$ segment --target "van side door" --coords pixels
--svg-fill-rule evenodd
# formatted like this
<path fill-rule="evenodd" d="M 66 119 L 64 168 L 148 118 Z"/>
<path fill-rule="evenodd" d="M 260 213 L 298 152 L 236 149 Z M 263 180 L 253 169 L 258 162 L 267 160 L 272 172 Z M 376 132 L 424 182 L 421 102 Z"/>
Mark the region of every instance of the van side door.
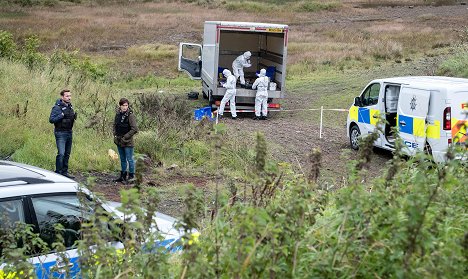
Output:
<path fill-rule="evenodd" d="M 375 130 L 380 114 L 380 105 L 379 100 L 381 88 L 381 83 L 372 83 L 368 85 L 359 98 L 360 104 L 357 113 L 358 124 L 361 130 L 362 135 L 364 136 L 371 133 Z M 380 138 L 374 144 L 378 146 L 380 145 Z"/>
<path fill-rule="evenodd" d="M 404 143 L 405 147 L 403 151 L 409 155 L 414 155 L 419 151 L 424 151 L 426 139 L 426 120 L 429 107 L 430 91 L 426 90 L 408 87 L 405 86 L 401 88 L 397 112 L 398 116 L 397 117 L 398 128 L 399 134 Z"/>

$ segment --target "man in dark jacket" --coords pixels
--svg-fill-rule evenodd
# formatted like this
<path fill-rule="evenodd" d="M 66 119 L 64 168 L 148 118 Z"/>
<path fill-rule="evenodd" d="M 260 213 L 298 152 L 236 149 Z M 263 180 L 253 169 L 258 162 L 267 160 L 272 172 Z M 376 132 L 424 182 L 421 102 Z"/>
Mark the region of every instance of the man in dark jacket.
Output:
<path fill-rule="evenodd" d="M 60 99 L 57 100 L 51 111 L 49 122 L 55 124 L 54 133 L 58 152 L 56 158 L 56 168 L 55 172 L 63 175 L 69 178 L 75 178 L 68 173 L 68 163 L 70 156 L 72 145 L 72 131 L 74 123 L 78 115 L 74 111 L 71 102 L 71 93 L 69 89 L 65 89 L 60 92 Z"/>

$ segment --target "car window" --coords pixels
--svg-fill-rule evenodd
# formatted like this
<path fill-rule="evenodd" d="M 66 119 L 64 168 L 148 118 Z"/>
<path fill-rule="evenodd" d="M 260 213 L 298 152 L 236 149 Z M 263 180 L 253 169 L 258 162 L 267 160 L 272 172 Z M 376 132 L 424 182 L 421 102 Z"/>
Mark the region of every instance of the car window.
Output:
<path fill-rule="evenodd" d="M 24 213 L 23 204 L 22 200 L 19 199 L 17 200 L 0 201 L 0 226 L 4 227 L 13 225 L 14 223 L 19 222 L 25 223 L 25 218 Z"/>
<path fill-rule="evenodd" d="M 370 85 L 369 85 L 361 96 L 361 102 L 362 106 L 370 106 L 375 105 L 377 104 L 379 99 L 380 85 L 379 83 L 375 83 Z"/>
<path fill-rule="evenodd" d="M 55 196 L 35 197 L 32 198 L 32 202 L 39 227 L 40 235 L 41 238 L 50 245 L 57 241 L 57 235 L 56 226 L 60 224 L 63 228 L 62 235 L 66 247 L 69 248 L 73 246 L 76 240 L 80 238 L 81 223 L 88 220 L 90 215 L 92 214 L 92 208 L 88 205 L 82 203 L 77 195 L 53 195 Z"/>

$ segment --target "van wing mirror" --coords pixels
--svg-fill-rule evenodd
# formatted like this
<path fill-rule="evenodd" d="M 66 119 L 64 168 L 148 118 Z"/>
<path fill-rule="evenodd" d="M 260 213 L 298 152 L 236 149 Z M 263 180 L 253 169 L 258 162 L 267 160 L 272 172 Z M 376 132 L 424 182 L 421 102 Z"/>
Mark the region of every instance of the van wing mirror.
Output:
<path fill-rule="evenodd" d="M 358 107 L 362 106 L 361 100 L 360 97 L 355 97 L 354 102 L 354 106 L 360 106 Z"/>

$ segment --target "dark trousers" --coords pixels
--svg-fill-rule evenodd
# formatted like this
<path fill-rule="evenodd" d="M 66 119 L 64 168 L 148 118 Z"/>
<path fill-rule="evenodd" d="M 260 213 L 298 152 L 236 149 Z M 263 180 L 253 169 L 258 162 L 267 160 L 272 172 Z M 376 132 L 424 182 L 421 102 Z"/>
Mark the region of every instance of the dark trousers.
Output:
<path fill-rule="evenodd" d="M 56 144 L 58 152 L 56 158 L 56 168 L 55 172 L 61 174 L 68 174 L 68 163 L 70 156 L 72 145 L 72 131 L 55 131 L 54 134 L 55 134 Z"/>

